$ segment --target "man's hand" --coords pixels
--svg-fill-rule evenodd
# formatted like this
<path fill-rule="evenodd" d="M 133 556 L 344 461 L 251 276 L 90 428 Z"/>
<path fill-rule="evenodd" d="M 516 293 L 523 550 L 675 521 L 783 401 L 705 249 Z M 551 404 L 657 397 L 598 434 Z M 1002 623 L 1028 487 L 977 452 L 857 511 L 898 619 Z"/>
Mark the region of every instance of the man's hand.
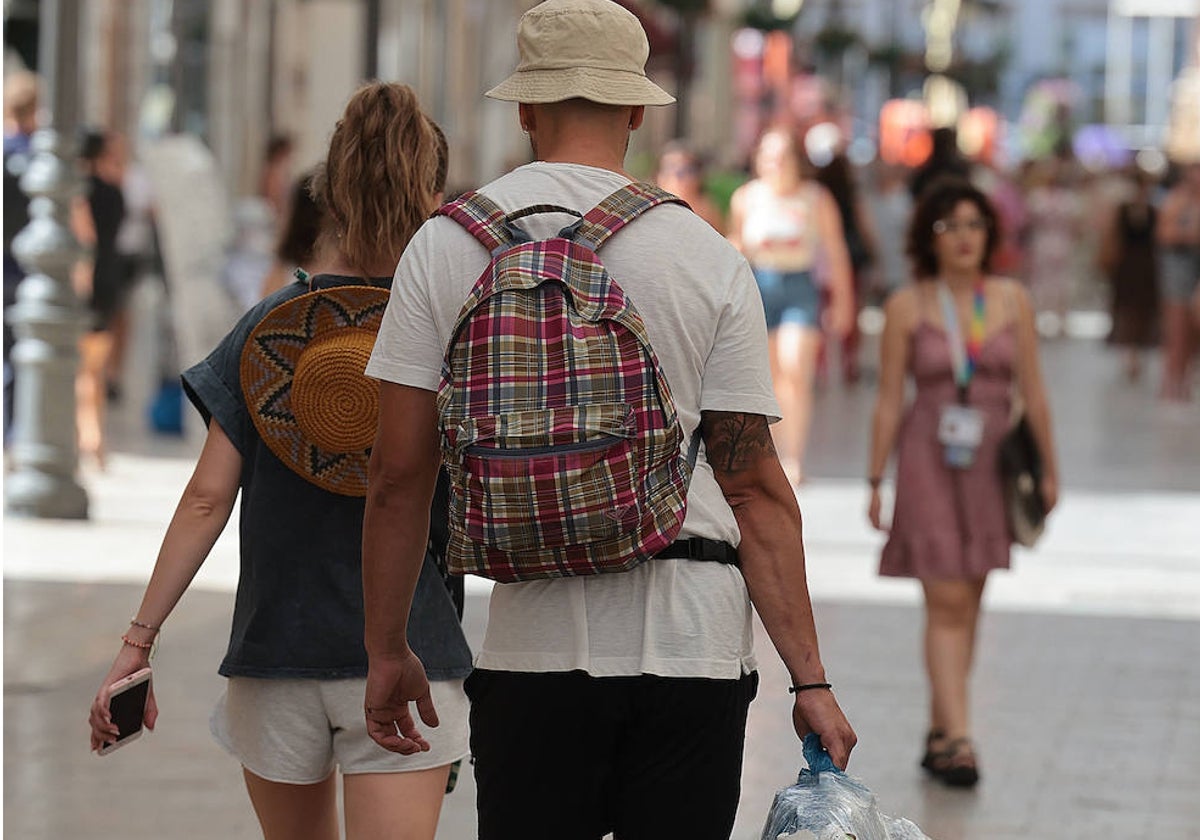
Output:
<path fill-rule="evenodd" d="M 797 693 L 793 710 L 793 720 L 795 731 L 801 739 L 810 732 L 816 732 L 820 737 L 823 746 L 836 766 L 844 770 L 847 766 L 850 754 L 857 742 L 857 737 L 831 691 L 827 689 L 814 689 Z"/>
<path fill-rule="evenodd" d="M 365 700 L 365 713 L 368 732 L 371 738 L 385 749 L 405 755 L 429 751 L 430 745 L 421 735 L 410 712 L 409 703 L 415 701 L 420 718 L 427 726 L 436 727 L 439 721 L 431 696 L 429 684 L 422 663 L 409 648 L 398 658 L 370 657 Z"/>

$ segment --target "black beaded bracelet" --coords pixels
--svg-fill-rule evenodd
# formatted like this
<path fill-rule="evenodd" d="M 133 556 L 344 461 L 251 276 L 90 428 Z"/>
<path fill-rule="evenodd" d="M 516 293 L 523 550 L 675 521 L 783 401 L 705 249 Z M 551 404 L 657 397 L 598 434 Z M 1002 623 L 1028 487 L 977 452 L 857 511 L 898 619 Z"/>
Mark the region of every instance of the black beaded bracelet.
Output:
<path fill-rule="evenodd" d="M 819 689 L 832 689 L 832 684 L 825 682 L 823 683 L 815 683 L 790 686 L 788 690 L 789 694 L 797 694 L 804 691 Z"/>

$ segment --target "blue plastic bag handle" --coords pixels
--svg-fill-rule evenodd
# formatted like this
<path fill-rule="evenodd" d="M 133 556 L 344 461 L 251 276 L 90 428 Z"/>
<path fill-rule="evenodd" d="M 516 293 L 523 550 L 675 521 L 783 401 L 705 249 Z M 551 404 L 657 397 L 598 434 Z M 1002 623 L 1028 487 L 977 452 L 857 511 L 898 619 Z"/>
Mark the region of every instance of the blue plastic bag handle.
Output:
<path fill-rule="evenodd" d="M 828 752 L 824 749 L 819 735 L 813 731 L 804 736 L 802 743 L 803 755 L 812 774 L 817 775 L 823 772 L 831 772 L 839 774 L 843 773 L 833 762 Z"/>

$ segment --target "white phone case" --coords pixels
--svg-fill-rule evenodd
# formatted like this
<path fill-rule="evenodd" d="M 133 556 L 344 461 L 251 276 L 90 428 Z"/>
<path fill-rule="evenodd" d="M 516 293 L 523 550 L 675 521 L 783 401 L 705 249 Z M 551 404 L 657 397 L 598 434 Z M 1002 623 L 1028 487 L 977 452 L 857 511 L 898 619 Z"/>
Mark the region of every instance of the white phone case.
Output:
<path fill-rule="evenodd" d="M 114 699 L 150 681 L 152 674 L 151 668 L 144 668 L 117 681 L 109 687 L 108 702 L 110 709 Z M 139 738 L 145 729 L 144 722 L 136 730 L 114 742 L 103 744 L 97 752 L 99 756 L 104 756 L 125 745 Z M 142 711 L 144 717 L 144 707 Z"/>

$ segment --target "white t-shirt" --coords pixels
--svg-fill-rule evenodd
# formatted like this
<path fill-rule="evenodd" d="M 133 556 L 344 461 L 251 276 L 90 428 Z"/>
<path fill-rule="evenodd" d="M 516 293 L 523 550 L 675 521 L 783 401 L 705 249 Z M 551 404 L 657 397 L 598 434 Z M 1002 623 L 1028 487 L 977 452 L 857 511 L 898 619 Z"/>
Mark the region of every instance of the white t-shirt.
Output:
<path fill-rule="evenodd" d="M 657 675 L 733 679 L 754 669 L 751 606 L 740 570 L 720 563 L 656 559 L 625 573 L 496 585 L 492 593 L 487 633 L 475 665 L 487 669 L 532 672 L 582 670 L 595 676 Z M 763 307 L 747 262 L 712 228 L 681 205 L 654 208 L 610 239 L 598 254 L 639 311 L 670 386 L 687 440 L 698 423 L 701 409 L 762 414 L 774 422 L 779 413 L 771 383 Z M 445 347 L 465 299 L 490 259 L 483 246 L 454 221 L 440 216 L 427 222 L 411 241 L 397 268 L 391 298 L 366 373 L 379 379 L 429 390 L 438 388 Z M 586 212 L 629 180 L 614 172 L 580 165 L 535 163 L 520 167 L 480 190 L 507 211 L 547 202 Z M 741 534 L 702 452 L 689 487 L 687 516 L 680 536 L 701 536 L 738 544 Z M 573 218 L 562 214 L 540 214 L 518 222 L 535 238 L 552 236 Z"/>

